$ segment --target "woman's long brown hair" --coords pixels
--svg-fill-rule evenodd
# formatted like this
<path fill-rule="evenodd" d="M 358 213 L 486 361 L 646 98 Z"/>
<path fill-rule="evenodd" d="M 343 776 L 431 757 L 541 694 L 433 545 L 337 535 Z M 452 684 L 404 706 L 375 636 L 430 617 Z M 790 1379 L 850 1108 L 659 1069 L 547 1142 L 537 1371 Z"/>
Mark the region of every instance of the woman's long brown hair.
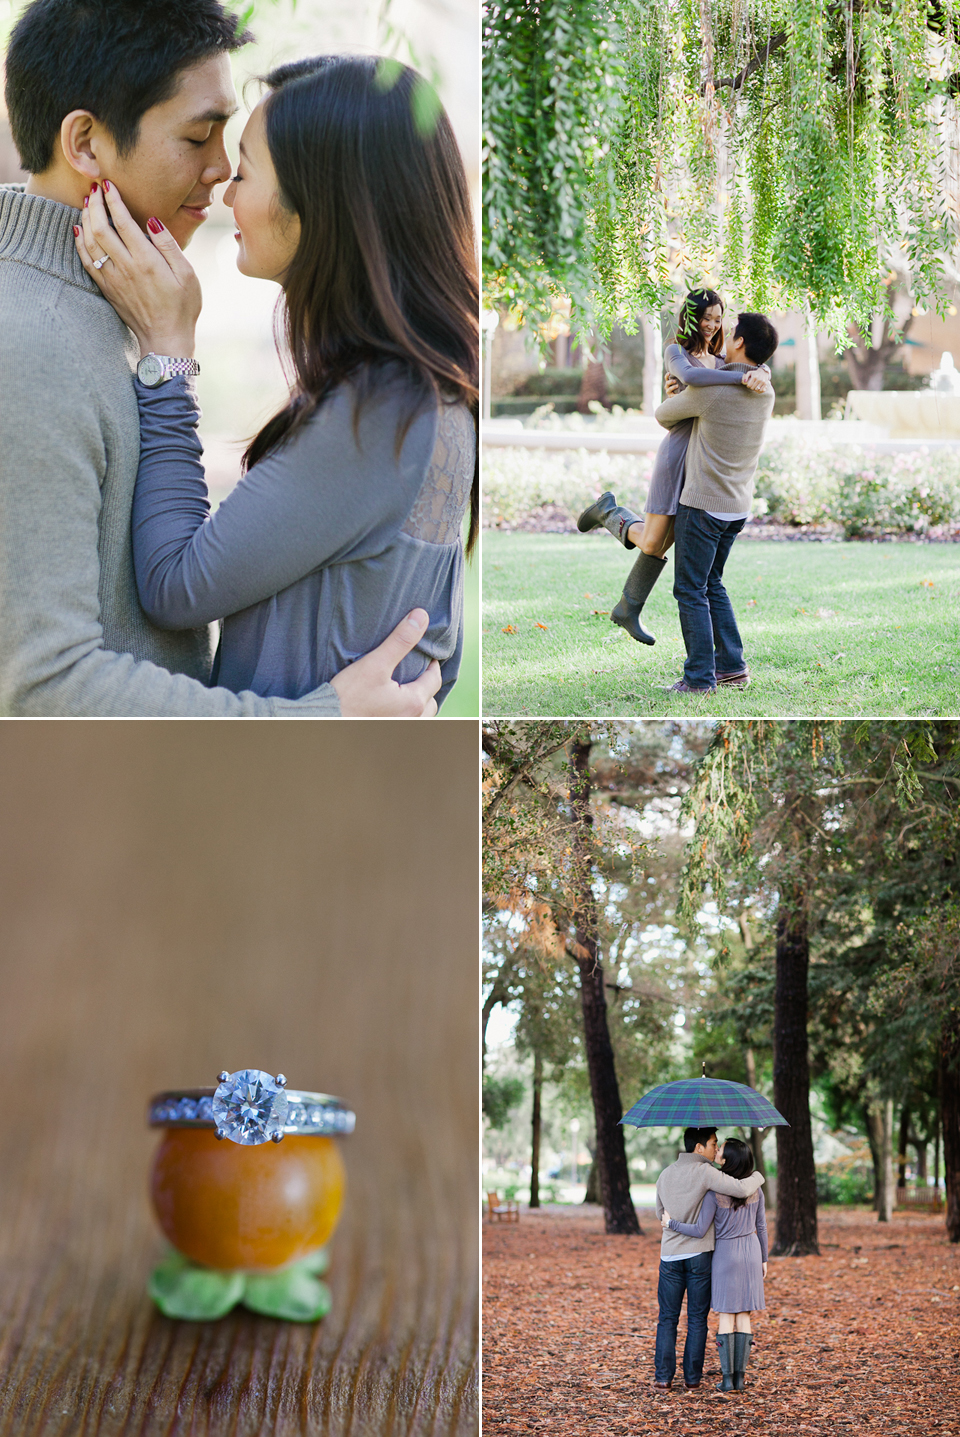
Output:
<path fill-rule="evenodd" d="M 479 298 L 474 230 L 465 173 L 449 120 L 424 81 L 410 68 L 363 57 L 333 56 L 308 59 L 279 67 L 263 78 L 269 90 L 264 107 L 266 141 L 277 176 L 280 206 L 300 219 L 300 240 L 284 281 L 283 306 L 277 321 L 293 373 L 291 401 L 262 427 L 243 456 L 247 469 L 289 439 L 338 384 L 351 377 L 358 385 L 358 410 L 376 383 L 375 367 L 392 361 L 403 363 L 414 383 L 414 401 L 397 434 L 398 449 L 415 415 L 428 405 L 455 398 L 466 403 L 478 424 Z M 474 471 L 467 553 L 473 550 L 479 529 L 479 477 Z"/>
<path fill-rule="evenodd" d="M 716 356 L 724 352 L 724 337 L 722 323 L 707 345 L 699 329 L 700 322 L 707 309 L 714 305 L 720 305 L 722 315 L 725 307 L 719 293 L 709 289 L 699 289 L 688 292 L 681 310 L 675 342 L 689 352 L 695 353 L 701 350 Z"/>

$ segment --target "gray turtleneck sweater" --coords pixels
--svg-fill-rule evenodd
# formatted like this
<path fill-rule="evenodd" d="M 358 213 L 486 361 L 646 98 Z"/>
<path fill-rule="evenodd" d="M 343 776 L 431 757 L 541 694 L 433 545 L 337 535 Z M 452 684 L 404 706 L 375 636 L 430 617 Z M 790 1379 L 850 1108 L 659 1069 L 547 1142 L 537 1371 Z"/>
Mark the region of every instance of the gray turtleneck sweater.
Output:
<path fill-rule="evenodd" d="M 0 714 L 22 716 L 155 717 L 334 716 L 341 710 L 329 683 L 297 701 L 208 687 L 213 652 L 210 629 L 162 630 L 150 621 L 139 603 L 132 564 L 131 511 L 140 450 L 138 411 L 132 373 L 138 355 L 135 340 L 83 270 L 75 251 L 73 229 L 80 212 L 50 200 L 25 194 L 22 186 L 0 186 Z"/>

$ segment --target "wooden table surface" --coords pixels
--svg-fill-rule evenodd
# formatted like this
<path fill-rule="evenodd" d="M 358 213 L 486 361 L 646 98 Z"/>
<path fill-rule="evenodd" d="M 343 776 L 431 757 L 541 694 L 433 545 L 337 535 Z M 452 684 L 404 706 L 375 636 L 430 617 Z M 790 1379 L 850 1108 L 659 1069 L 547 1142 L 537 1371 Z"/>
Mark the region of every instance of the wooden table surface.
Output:
<path fill-rule="evenodd" d="M 321 722 L 308 723 L 8 722 L 0 727 L 0 1434 L 81 1434 L 466 1434 L 476 1432 L 477 1226 L 479 1093 L 476 1006 L 478 983 L 478 807 L 475 723 Z M 162 1318 L 145 1295 L 145 1280 L 163 1248 L 145 1191 L 156 1134 L 145 1127 L 145 1100 L 158 1089 L 215 1084 L 217 1072 L 246 1066 L 285 1072 L 291 1085 L 345 1097 L 357 1112 L 357 1132 L 342 1145 L 349 1180 L 345 1214 L 332 1243 L 332 1312 L 318 1325 L 287 1324 L 239 1311 L 209 1325 Z"/>

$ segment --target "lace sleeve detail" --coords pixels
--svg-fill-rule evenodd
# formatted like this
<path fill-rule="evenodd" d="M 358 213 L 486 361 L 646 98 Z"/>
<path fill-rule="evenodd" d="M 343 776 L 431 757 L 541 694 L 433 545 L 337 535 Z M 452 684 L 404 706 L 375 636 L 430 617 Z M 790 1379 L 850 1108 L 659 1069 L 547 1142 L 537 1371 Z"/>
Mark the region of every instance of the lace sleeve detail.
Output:
<path fill-rule="evenodd" d="M 424 542 L 436 544 L 453 544 L 459 539 L 474 473 L 476 449 L 476 432 L 471 415 L 465 404 L 443 402 L 440 407 L 436 442 L 430 464 L 412 510 L 403 528 L 403 532 Z"/>

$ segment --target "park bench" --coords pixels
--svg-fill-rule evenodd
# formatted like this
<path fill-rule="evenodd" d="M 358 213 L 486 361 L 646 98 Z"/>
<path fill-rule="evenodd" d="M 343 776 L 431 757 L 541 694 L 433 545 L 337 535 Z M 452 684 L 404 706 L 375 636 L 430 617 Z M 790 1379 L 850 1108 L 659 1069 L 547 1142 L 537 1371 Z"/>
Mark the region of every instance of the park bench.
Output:
<path fill-rule="evenodd" d="M 511 1200 L 500 1201 L 498 1194 L 494 1191 L 488 1191 L 487 1196 L 489 1218 L 491 1222 L 495 1219 L 499 1221 L 519 1221 L 519 1203 Z"/>
<path fill-rule="evenodd" d="M 934 1187 L 897 1187 L 896 1200 L 898 1206 L 923 1209 L 935 1212 L 942 1210 L 944 1203 L 943 1193 Z"/>

